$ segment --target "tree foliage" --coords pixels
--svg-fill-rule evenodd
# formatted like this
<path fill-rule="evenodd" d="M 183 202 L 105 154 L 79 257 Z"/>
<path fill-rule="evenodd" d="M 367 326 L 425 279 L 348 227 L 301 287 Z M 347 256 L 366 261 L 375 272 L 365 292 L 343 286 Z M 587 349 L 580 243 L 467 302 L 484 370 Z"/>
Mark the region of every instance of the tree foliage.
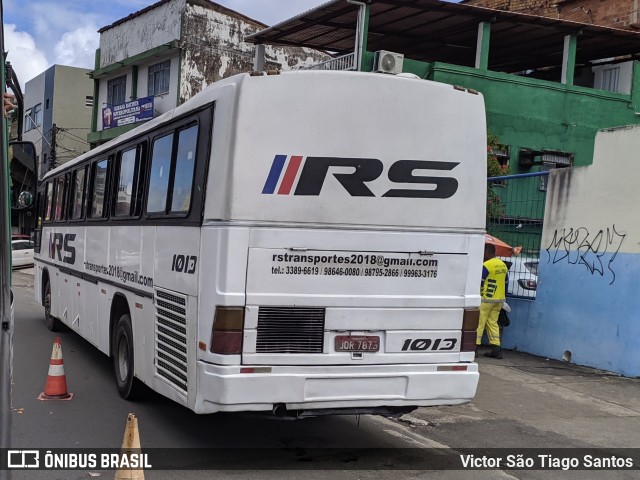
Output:
<path fill-rule="evenodd" d="M 508 172 L 505 167 L 500 163 L 496 154 L 502 147 L 497 136 L 492 134 L 487 134 L 487 177 L 497 177 L 506 175 Z M 487 190 L 487 220 L 503 218 L 505 214 L 505 205 L 501 203 L 500 196 L 493 190 L 503 186 L 503 183 L 493 182 L 489 182 Z"/>

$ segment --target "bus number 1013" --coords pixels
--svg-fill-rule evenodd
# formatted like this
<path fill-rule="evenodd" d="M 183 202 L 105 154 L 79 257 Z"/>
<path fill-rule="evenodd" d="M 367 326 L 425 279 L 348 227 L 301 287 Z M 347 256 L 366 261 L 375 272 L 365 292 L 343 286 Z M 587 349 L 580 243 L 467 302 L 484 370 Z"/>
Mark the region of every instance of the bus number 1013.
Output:
<path fill-rule="evenodd" d="M 185 273 L 190 274 L 194 274 L 196 269 L 197 261 L 197 256 L 193 256 L 185 255 L 174 254 L 173 257 L 171 270 L 177 272 Z"/>
<path fill-rule="evenodd" d="M 427 338 L 422 339 L 406 339 L 400 351 L 423 351 L 427 350 L 436 351 L 444 351 L 453 350 L 457 342 L 457 338 L 449 338 L 432 340 Z"/>

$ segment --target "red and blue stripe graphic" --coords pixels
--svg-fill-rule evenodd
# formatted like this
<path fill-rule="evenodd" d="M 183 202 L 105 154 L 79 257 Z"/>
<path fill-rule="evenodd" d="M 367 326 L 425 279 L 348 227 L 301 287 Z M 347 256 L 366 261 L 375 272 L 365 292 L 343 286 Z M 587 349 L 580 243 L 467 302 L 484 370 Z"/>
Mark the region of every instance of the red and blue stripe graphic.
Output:
<path fill-rule="evenodd" d="M 284 176 L 278 189 L 277 194 L 282 195 L 286 195 L 290 194 L 302 161 L 303 156 L 290 156 L 286 171 L 284 168 L 287 160 L 287 155 L 276 155 L 273 162 L 262 192 L 264 194 L 274 194 L 281 177 L 284 169 Z"/>

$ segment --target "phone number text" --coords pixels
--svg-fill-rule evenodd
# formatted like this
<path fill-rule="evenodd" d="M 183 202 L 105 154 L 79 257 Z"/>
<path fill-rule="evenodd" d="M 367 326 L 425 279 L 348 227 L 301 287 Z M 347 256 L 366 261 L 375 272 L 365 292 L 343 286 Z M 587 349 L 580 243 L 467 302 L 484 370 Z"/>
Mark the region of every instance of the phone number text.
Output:
<path fill-rule="evenodd" d="M 282 266 L 272 267 L 272 274 L 277 275 L 310 275 L 333 276 L 353 276 L 376 277 L 391 277 L 414 278 L 437 278 L 438 274 L 438 269 L 396 268 L 368 267 L 344 267 L 322 266 L 290 266 Z"/>

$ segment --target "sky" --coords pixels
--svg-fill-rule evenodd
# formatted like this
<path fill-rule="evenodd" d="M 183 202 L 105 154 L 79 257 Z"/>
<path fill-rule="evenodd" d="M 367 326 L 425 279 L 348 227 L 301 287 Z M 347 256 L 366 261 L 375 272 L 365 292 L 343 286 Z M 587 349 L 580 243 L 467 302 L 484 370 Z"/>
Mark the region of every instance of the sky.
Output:
<path fill-rule="evenodd" d="M 23 90 L 26 82 L 41 73 L 54 64 L 73 66 L 93 69 L 96 50 L 99 44 L 99 29 L 157 2 L 149 0 L 2 0 L 5 43 L 5 49 L 8 53 L 7 59 L 12 65 L 20 81 Z M 326 0 L 214 0 L 218 3 L 268 25 L 273 25 L 322 4 Z"/>

